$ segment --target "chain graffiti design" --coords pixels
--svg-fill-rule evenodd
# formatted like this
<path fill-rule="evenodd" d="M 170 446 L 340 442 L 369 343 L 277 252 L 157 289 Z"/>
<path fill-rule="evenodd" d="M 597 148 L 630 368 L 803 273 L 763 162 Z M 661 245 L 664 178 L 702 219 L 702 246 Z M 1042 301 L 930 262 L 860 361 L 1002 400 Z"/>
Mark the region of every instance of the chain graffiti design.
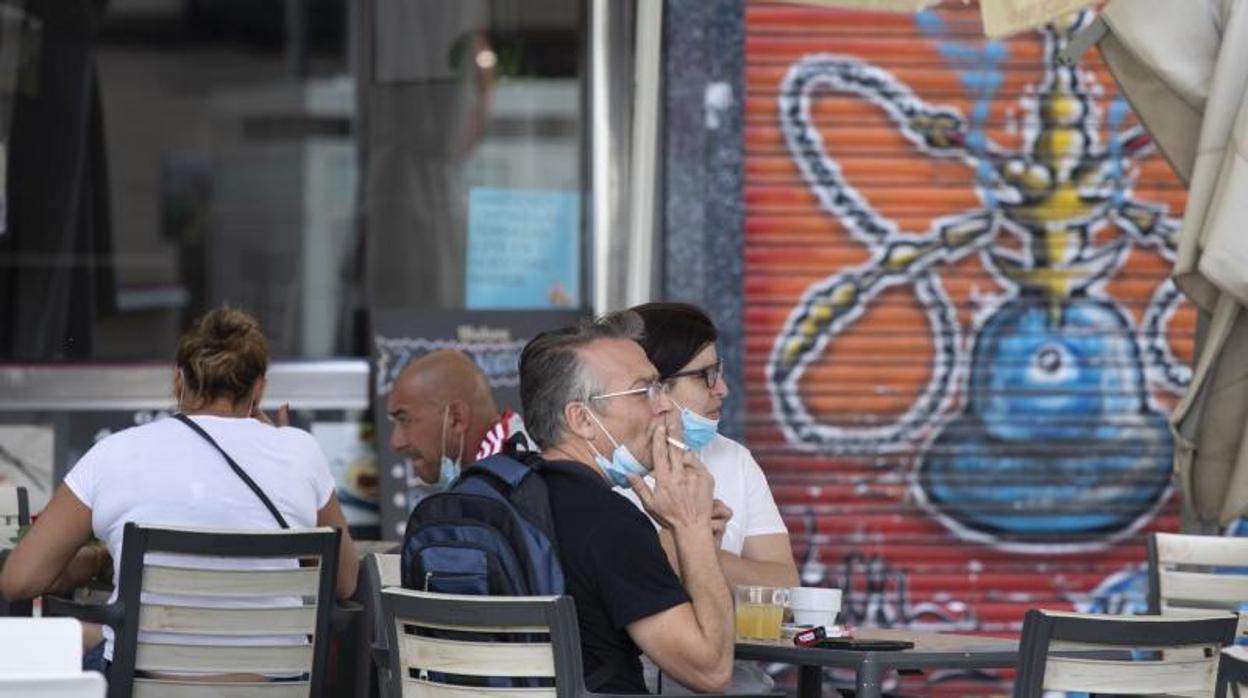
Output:
<path fill-rule="evenodd" d="M 1063 32 L 1046 28 L 1050 72 L 1042 89 L 1024 105 L 1030 110 L 1028 148 L 1010 153 L 976 130 L 953 108 L 928 104 L 886 71 L 849 56 L 815 55 L 803 58 L 789 70 L 780 87 L 779 119 L 789 151 L 823 207 L 839 219 L 852 238 L 871 249 L 871 260 L 857 268 L 843 270 L 807 290 L 777 338 L 766 374 L 781 427 L 791 443 L 817 452 L 847 454 L 906 448 L 948 404 L 963 347 L 954 307 L 943 290 L 935 268 L 978 252 L 1010 296 L 1022 289 L 1043 292 L 1056 303 L 1103 280 L 1122 263 L 1124 243 L 1096 247 L 1092 241 L 1095 225 L 1114 222 L 1136 246 L 1158 248 L 1168 259 L 1173 257 L 1176 225 L 1160 207 L 1128 198 L 1127 164 L 1150 150 L 1150 141 L 1139 126 L 1121 131 L 1107 148 L 1098 143 L 1099 116 L 1078 69 L 1059 66 L 1055 59 L 1073 26 Z M 883 290 L 912 284 L 934 330 L 933 377 L 911 408 L 889 425 L 855 426 L 820 423 L 806 408 L 796 385 L 805 367 L 854 322 Z M 838 163 L 828 153 L 811 115 L 812 93 L 819 88 L 855 94 L 880 107 L 919 150 L 934 157 L 960 159 L 976 171 L 986 208 L 938 219 L 927 233 L 907 233 L 883 216 L 846 179 Z M 1168 280 L 1155 294 L 1144 323 L 1148 357 L 1168 387 L 1182 391 L 1191 373 L 1174 359 L 1162 332 L 1180 297 Z M 1021 256 L 995 245 L 1003 230 L 1026 242 L 1029 254 Z"/>
<path fill-rule="evenodd" d="M 866 264 L 841 270 L 807 289 L 777 338 L 767 365 L 767 382 L 779 424 L 790 444 L 814 453 L 854 455 L 919 450 L 918 500 L 960 536 L 1029 552 L 1056 551 L 1055 539 L 1100 545 L 1136 529 L 1154 514 L 1168 487 L 1169 434 L 1148 393 L 1146 374 L 1162 387 L 1179 392 L 1190 382 L 1190 370 L 1177 361 L 1164 335 L 1181 297 L 1170 281 L 1160 283 L 1137 326 L 1103 289 L 1133 248 L 1149 248 L 1172 260 L 1177 226 L 1161 206 L 1131 198 L 1133 163 L 1153 148 L 1142 127 L 1122 127 L 1129 110 L 1120 98 L 1108 107 L 1109 142 L 1100 137 L 1103 116 L 1093 75 L 1056 59 L 1071 36 L 1092 17 L 1088 12 L 1044 29 L 1045 77 L 1023 99 L 1023 145 L 1012 152 L 984 133 L 987 88 L 969 121 L 953 108 L 928 104 L 888 72 L 854 57 L 825 54 L 804 57 L 789 69 L 780 87 L 779 116 L 783 135 L 796 164 L 819 201 L 871 255 Z M 912 287 L 933 331 L 932 375 L 909 408 L 893 420 L 866 425 L 834 423 L 809 413 L 798 385 L 804 370 L 865 313 L 883 290 L 901 286 Z M 853 94 L 879 107 L 917 149 L 931 157 L 960 160 L 974 171 L 981 208 L 933 220 L 927 232 L 905 232 L 879 212 L 848 180 L 826 148 L 812 117 L 812 100 L 818 90 Z M 940 269 L 976 253 L 1001 291 L 977 311 L 966 337 L 941 282 Z M 1027 453 L 1027 443 L 1046 439 L 1062 445 L 1071 455 L 1053 457 Z M 1119 452 L 1085 451 L 1096 444 L 1124 445 Z M 1104 242 L 1097 236 L 1113 225 L 1122 235 Z M 931 12 L 923 14 L 919 24 L 939 22 Z M 1092 516 L 1098 506 L 1114 510 Z"/>

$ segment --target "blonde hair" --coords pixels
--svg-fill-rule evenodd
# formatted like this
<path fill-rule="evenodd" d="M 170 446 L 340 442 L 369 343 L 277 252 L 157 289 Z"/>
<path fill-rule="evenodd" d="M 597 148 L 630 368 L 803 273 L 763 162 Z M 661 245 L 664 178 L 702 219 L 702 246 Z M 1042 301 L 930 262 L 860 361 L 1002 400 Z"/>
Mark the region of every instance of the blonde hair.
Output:
<path fill-rule="evenodd" d="M 236 406 L 248 399 L 256 383 L 266 375 L 268 363 L 268 345 L 256 319 L 244 311 L 224 305 L 205 314 L 181 337 L 175 361 L 181 373 L 185 392 L 207 403 L 222 398 L 227 398 Z"/>

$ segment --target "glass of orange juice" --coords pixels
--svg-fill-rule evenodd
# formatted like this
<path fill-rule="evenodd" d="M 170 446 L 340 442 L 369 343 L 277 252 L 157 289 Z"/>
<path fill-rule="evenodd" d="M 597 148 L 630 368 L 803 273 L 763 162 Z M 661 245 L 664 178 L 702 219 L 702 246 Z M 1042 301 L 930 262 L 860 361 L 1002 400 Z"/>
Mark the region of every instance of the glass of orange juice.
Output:
<path fill-rule="evenodd" d="M 758 586 L 737 586 L 735 592 L 736 638 L 743 640 L 779 640 L 781 636 L 781 626 L 789 589 Z"/>

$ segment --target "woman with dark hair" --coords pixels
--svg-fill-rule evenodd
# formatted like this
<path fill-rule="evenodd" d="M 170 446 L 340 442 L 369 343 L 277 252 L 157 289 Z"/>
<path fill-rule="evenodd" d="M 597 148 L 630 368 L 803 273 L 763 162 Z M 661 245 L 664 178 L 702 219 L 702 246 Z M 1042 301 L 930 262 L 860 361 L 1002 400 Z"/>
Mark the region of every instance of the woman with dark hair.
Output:
<path fill-rule="evenodd" d="M 259 487 L 290 527 L 332 526 L 342 531 L 336 590 L 341 599 L 354 593 L 358 560 L 323 452 L 309 433 L 287 426 L 276 427 L 259 411 L 268 364 L 268 345 L 254 318 L 242 311 L 223 306 L 206 314 L 181 338 L 172 379 L 180 415 L 117 432 L 96 443 L 71 469 L 28 534 L 16 545 L 0 574 L 0 591 L 11 601 L 74 588 L 101 571 L 119 566 L 124 525 L 131 521 L 147 525 L 242 530 L 270 530 L 280 528 L 277 517 L 239 475 L 234 472 L 209 438 L 220 446 Z M 140 632 L 140 641 L 186 644 L 255 643 L 244 637 L 174 635 Z M 93 668 L 105 669 L 112 656 L 111 629 L 105 628 L 98 652 L 103 655 Z M 238 569 L 271 564 L 263 560 L 222 560 L 222 565 Z M 280 636 L 263 641 L 305 643 L 304 636 Z M 231 599 L 197 600 L 191 605 L 229 605 Z M 84 546 L 94 533 L 106 546 Z"/>
<path fill-rule="evenodd" d="M 798 586 L 799 580 L 788 534 L 762 470 L 746 447 L 718 433 L 721 408 L 728 391 L 717 350 L 718 331 L 708 316 L 698 306 L 673 302 L 653 302 L 632 308 L 644 321 L 643 349 L 663 380 L 669 385 L 668 396 L 678 412 L 685 443 L 692 448 L 715 478 L 714 495 L 722 529 L 719 554 L 720 567 L 730 585 Z M 730 692 L 756 692 L 770 690 L 774 683 L 754 662 L 735 662 Z M 644 661 L 647 685 L 658 693 L 683 694 L 692 692 L 669 678 L 659 677 L 656 666 Z M 676 554 L 671 538 L 660 531 L 660 540 L 671 560 Z M 631 489 L 616 488 L 618 492 L 638 503 Z"/>
<path fill-rule="evenodd" d="M 761 469 L 746 447 L 717 433 L 721 408 L 728 391 L 716 345 L 718 334 L 713 323 L 703 310 L 691 304 L 672 302 L 653 302 L 631 308 L 645 321 L 642 346 L 662 379 L 670 384 L 669 397 L 679 411 L 685 442 L 694 449 L 715 478 L 715 497 L 731 510 L 721 541 L 720 564 L 731 585 L 797 586 L 799 581 L 787 531 Z"/>

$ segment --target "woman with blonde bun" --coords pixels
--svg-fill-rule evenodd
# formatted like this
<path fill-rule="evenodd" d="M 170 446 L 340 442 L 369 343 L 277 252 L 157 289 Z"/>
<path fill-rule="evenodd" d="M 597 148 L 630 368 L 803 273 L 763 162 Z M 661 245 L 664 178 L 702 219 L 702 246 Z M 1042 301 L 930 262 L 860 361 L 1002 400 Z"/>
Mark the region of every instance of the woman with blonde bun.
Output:
<path fill-rule="evenodd" d="M 32 528 L 11 553 L 0 575 L 0 593 L 10 600 L 31 598 L 47 592 L 69 590 L 111 566 L 114 575 L 121 559 L 122 530 L 128 521 L 153 526 L 248 530 L 280 529 L 279 517 L 291 528 L 331 526 L 342 531 L 336 590 L 340 599 L 350 596 L 355 588 L 358 560 L 323 452 L 308 432 L 287 426 L 275 426 L 259 411 L 269 359 L 267 343 L 255 319 L 243 311 L 225 306 L 209 311 L 180 339 L 172 379 L 179 415 L 117 432 L 96 443 L 71 469 Z M 303 643 L 307 637 L 190 636 L 140 632 L 140 641 L 212 644 Z M 107 671 L 113 652 L 110 628 L 103 628 L 103 641 L 87 653 L 87 667 Z M 226 463 L 225 451 L 267 497 L 274 510 Z M 245 568 L 272 563 L 240 559 L 222 561 L 222 567 Z M 104 544 L 84 547 L 93 535 Z M 232 599 L 219 599 L 217 605 L 230 606 Z M 177 597 L 163 601 L 177 606 Z"/>

